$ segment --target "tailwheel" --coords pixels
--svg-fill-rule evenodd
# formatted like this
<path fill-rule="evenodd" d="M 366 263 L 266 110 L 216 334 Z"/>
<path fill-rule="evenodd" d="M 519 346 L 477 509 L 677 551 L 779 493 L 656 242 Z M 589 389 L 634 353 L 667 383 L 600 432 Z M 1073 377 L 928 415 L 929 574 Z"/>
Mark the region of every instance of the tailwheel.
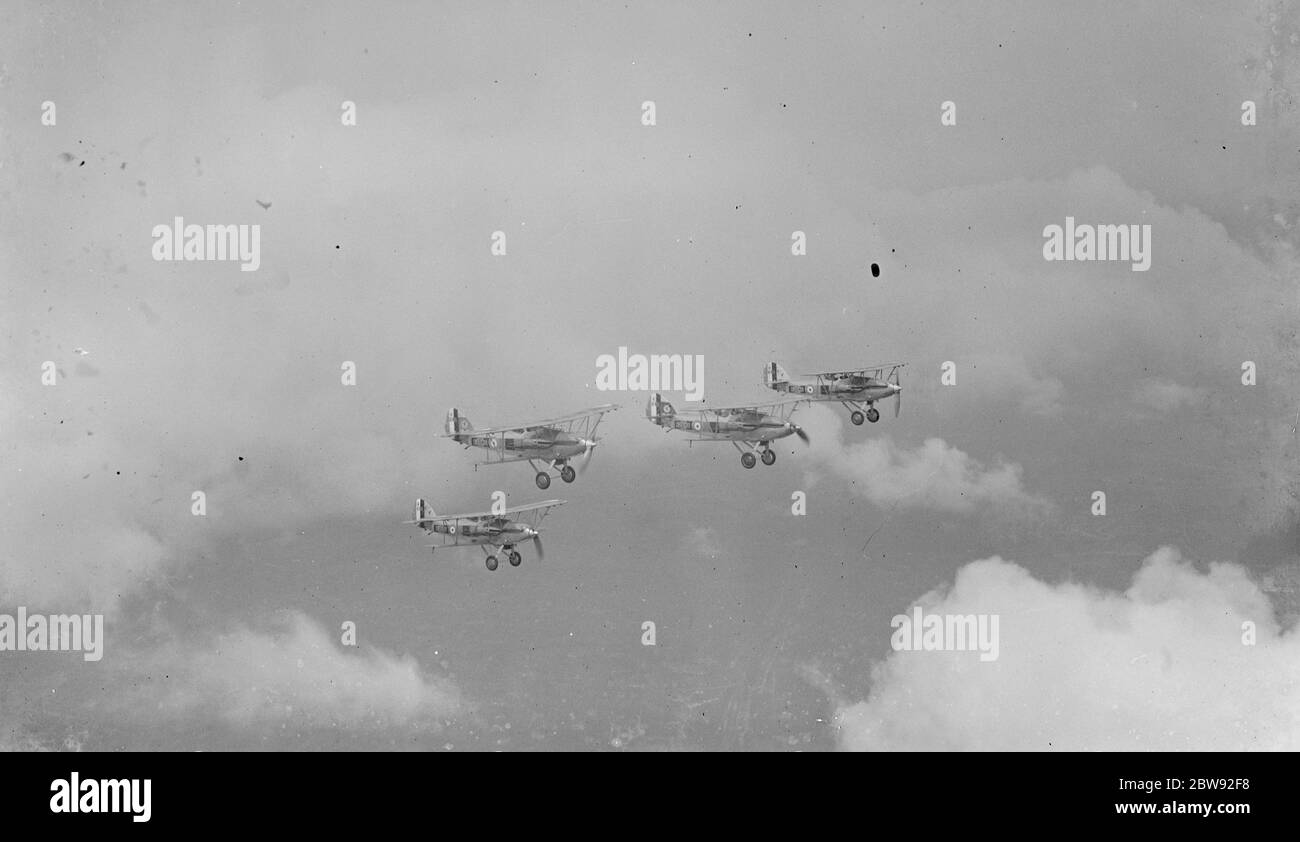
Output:
<path fill-rule="evenodd" d="M 762 452 L 761 459 L 764 465 L 771 466 L 776 460 L 776 455 L 774 451 L 770 449 L 766 449 Z"/>
<path fill-rule="evenodd" d="M 564 465 L 561 470 L 560 476 L 565 483 L 572 483 L 576 478 L 576 471 L 571 465 Z"/>
<path fill-rule="evenodd" d="M 495 571 L 498 567 L 498 558 L 494 555 L 488 555 L 485 560 L 486 567 L 490 571 Z"/>
<path fill-rule="evenodd" d="M 745 452 L 741 454 L 741 461 L 743 466 L 747 469 L 752 469 L 755 465 L 757 461 L 755 455 L 751 452 Z"/>
<path fill-rule="evenodd" d="M 511 550 L 508 555 L 508 560 L 511 566 L 517 567 L 521 564 L 522 558 L 520 553 L 515 550 Z"/>
<path fill-rule="evenodd" d="M 877 422 L 879 418 L 879 412 L 874 407 L 870 407 L 866 415 L 867 419 L 868 420 L 873 423 Z"/>
<path fill-rule="evenodd" d="M 855 425 L 861 425 L 864 423 L 865 417 L 863 413 L 855 410 L 851 413 L 850 418 L 851 422 Z"/>
<path fill-rule="evenodd" d="M 536 474 L 535 480 L 536 484 L 539 488 L 544 490 L 548 488 L 551 483 L 551 479 L 549 475 L 543 472 L 540 472 Z"/>

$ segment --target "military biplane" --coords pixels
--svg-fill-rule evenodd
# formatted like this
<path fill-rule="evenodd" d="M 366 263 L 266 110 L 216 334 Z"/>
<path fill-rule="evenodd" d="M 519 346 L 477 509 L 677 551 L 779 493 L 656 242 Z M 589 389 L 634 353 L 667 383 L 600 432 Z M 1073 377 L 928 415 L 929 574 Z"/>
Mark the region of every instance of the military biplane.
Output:
<path fill-rule="evenodd" d="M 680 414 L 657 393 L 647 402 L 646 417 L 666 431 L 680 430 L 689 434 L 688 442 L 707 441 L 729 441 L 740 451 L 742 465 L 748 469 L 756 465 L 755 451 L 759 453 L 764 465 L 772 465 L 777 457 L 770 444 L 774 440 L 795 434 L 806 444 L 810 441 L 807 433 L 789 420 L 795 408 L 804 401 L 796 399 L 755 406 L 712 409 L 688 410 Z"/>
<path fill-rule="evenodd" d="M 442 543 L 428 545 L 434 552 L 439 547 L 467 546 L 476 545 L 483 547 L 487 569 L 494 572 L 498 567 L 498 558 L 492 551 L 496 547 L 502 549 L 511 566 L 520 566 L 522 558 L 515 545 L 531 540 L 535 545 L 540 559 L 544 557 L 539 525 L 551 509 L 564 504 L 565 500 L 550 500 L 523 506 L 505 508 L 498 512 L 484 512 L 450 515 L 436 515 L 421 497 L 415 501 L 414 519 L 402 523 L 416 525 L 428 534 L 441 536 Z"/>
<path fill-rule="evenodd" d="M 793 381 L 778 363 L 771 362 L 764 366 L 763 381 L 765 386 L 775 391 L 799 396 L 806 401 L 837 401 L 851 411 L 850 420 L 855 425 L 863 424 L 864 419 L 874 423 L 880 418 L 874 403 L 893 396 L 894 416 L 898 416 L 901 405 L 901 388 L 900 371 L 905 363 L 890 363 L 853 370 L 800 375 L 811 380 Z"/>
<path fill-rule="evenodd" d="M 567 483 L 573 482 L 578 474 L 569 462 L 575 456 L 585 456 L 580 466 L 585 469 L 598 442 L 594 432 L 605 414 L 619 407 L 611 403 L 558 418 L 517 425 L 475 430 L 459 409 L 453 408 L 447 412 L 444 437 L 449 437 L 466 447 L 481 447 L 486 457 L 475 465 L 527 461 L 536 472 L 535 481 L 539 488 L 546 489 L 551 485 L 551 471 L 559 467 L 559 476 Z"/>

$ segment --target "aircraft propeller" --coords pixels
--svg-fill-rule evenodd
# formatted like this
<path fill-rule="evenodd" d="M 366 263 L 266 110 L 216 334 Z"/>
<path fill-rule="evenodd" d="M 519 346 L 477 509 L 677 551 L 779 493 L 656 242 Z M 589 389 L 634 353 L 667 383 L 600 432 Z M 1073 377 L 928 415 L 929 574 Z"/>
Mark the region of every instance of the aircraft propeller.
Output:
<path fill-rule="evenodd" d="M 899 415 L 901 407 L 901 374 L 895 372 L 895 385 L 897 389 L 894 394 L 894 416 L 896 419 Z"/>
<path fill-rule="evenodd" d="M 596 444 L 599 442 L 599 439 L 591 439 L 584 442 L 584 456 L 578 468 L 578 475 L 585 473 L 585 472 L 592 458 Z"/>
<path fill-rule="evenodd" d="M 539 560 L 544 560 L 544 551 L 539 532 L 534 532 L 530 540 L 533 542 L 537 550 Z"/>

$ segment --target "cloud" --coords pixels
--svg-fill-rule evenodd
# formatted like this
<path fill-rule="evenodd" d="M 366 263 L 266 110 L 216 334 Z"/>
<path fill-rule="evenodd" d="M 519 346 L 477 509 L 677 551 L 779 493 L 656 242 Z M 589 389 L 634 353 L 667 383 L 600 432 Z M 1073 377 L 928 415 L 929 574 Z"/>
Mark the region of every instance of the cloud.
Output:
<path fill-rule="evenodd" d="M 1040 511 L 1050 505 L 1047 501 L 1024 490 L 1020 465 L 1002 462 L 990 468 L 938 437 L 926 439 L 919 447 L 909 450 L 896 446 L 888 436 L 847 445 L 843 441 L 843 422 L 824 411 L 808 411 L 806 427 L 812 438 L 812 453 L 820 464 L 851 483 L 854 490 L 879 506 L 896 505 L 965 514 L 980 507 L 993 507 L 1012 512 Z"/>
<path fill-rule="evenodd" d="M 426 676 L 415 657 L 394 655 L 379 649 L 345 650 L 323 626 L 296 610 L 283 616 L 275 629 L 266 633 L 243 628 L 221 636 L 201 647 L 168 646 L 152 657 L 151 672 L 166 669 L 170 686 L 157 708 L 164 714 L 188 717 L 206 712 L 239 727 L 281 721 L 313 726 L 435 728 L 462 708 L 460 692 L 448 679 Z"/>
<path fill-rule="evenodd" d="M 55 750 L 37 737 L 26 732 L 16 723 L 0 724 L 0 752 L 47 752 Z"/>
<path fill-rule="evenodd" d="M 1147 558 L 1123 594 L 1067 583 L 1052 585 L 1036 579 L 1027 569 L 996 557 L 966 564 L 947 593 L 931 592 L 917 601 L 927 613 L 992 613 L 1000 616 L 1000 658 L 982 663 L 974 652 L 895 652 L 873 669 L 871 691 L 866 701 L 839 705 L 834 718 L 841 748 L 857 750 L 1295 750 L 1300 747 L 1300 712 L 1294 702 L 1295 687 L 1300 686 L 1300 634 L 1279 627 L 1269 599 L 1238 564 L 1212 563 L 1203 573 L 1166 546 Z M 1243 622 L 1255 623 L 1257 639 L 1254 646 L 1243 645 Z"/>
<path fill-rule="evenodd" d="M 984 399 L 1014 400 L 1022 411 L 1029 415 L 1049 418 L 1058 416 L 1062 412 L 1061 400 L 1065 391 L 1062 382 L 1055 377 L 1034 375 L 1024 356 L 1006 354 L 976 354 L 962 357 L 960 367 L 963 377 L 959 382 L 964 386 L 969 386 Z"/>
<path fill-rule="evenodd" d="M 56 441 L 11 454 L 8 469 L 20 478 L 22 493 L 12 495 L 0 524 L 0 546 L 8 548 L 4 564 L 0 566 L 0 604 L 23 604 L 39 610 L 117 612 L 124 596 L 146 586 L 167 569 L 170 557 L 157 529 L 150 522 L 148 507 L 141 513 L 138 503 L 146 488 L 129 468 L 124 478 L 117 471 L 124 464 L 119 447 L 107 443 L 112 436 L 63 425 Z M 178 496 L 176 510 L 188 516 L 188 508 Z"/>
<path fill-rule="evenodd" d="M 1015 66 L 1056 67 L 1061 78 L 1087 78 L 1074 70 L 1107 67 L 1100 95 L 1036 120 L 1013 156 L 994 135 L 936 156 L 931 144 L 894 144 L 895 129 L 876 120 L 845 124 L 843 107 L 769 108 L 770 90 L 808 87 L 851 66 L 861 78 L 894 74 L 900 103 L 930 88 L 842 27 L 790 28 L 820 45 L 788 79 L 789 62 L 754 63 L 754 84 L 736 87 L 730 64 L 668 56 L 668 64 L 624 59 L 646 29 L 610 17 L 590 39 L 569 21 L 546 22 L 596 47 L 573 73 L 573 52 L 540 47 L 539 21 L 516 20 L 489 47 L 538 81 L 465 75 L 456 48 L 476 14 L 414 28 L 408 16 L 343 15 L 317 50 L 280 51 L 302 21 L 220 16 L 231 49 L 207 56 L 207 27 L 150 13 L 113 15 L 118 35 L 104 61 L 125 68 L 107 84 L 85 83 L 84 67 L 14 60 L 13 91 L 65 90 L 61 108 L 92 128 L 85 166 L 41 166 L 64 147 L 37 120 L 6 121 L 6 183 L 23 212 L 4 215 L 0 275 L 27 280 L 12 285 L 0 329 L 11 340 L 1 375 L 10 499 L 0 520 L 0 597 L 63 610 L 66 601 L 111 606 L 200 558 L 217 575 L 179 608 L 200 621 L 209 603 L 249 586 L 232 555 L 272 530 L 295 533 L 316 519 L 400 520 L 415 492 L 468 508 L 471 455 L 427 438 L 451 402 L 492 423 L 568 410 L 597 356 L 621 346 L 707 354 L 710 390 L 748 401 L 771 343 L 789 345 L 792 358 L 850 363 L 846 341 L 870 335 L 870 359 L 913 360 L 907 385 L 915 449 L 883 441 L 845 447 L 838 426 L 813 447 L 858 493 L 891 505 L 967 513 L 1021 506 L 1023 463 L 1037 491 L 1063 499 L 1114 444 L 1117 462 L 1138 451 L 1111 423 L 1128 422 L 1135 362 L 1190 381 L 1260 362 L 1261 387 L 1239 394 L 1252 421 L 1225 429 L 1223 450 L 1202 451 L 1222 495 L 1263 515 L 1276 499 L 1295 504 L 1294 253 L 1300 237 L 1289 202 L 1299 175 L 1214 146 L 1106 143 L 1111 129 L 1169 132 L 1169 110 L 1119 111 L 1107 104 L 1117 82 L 1150 60 L 1135 26 L 1122 45 L 1097 15 L 1080 11 L 1063 71 L 1052 39 L 1023 38 Z M 1268 56 L 1296 27 L 1251 24 L 1236 10 L 1176 45 L 1185 90 L 1237 72 L 1244 38 L 1267 37 L 1248 88 L 1293 90 L 1295 62 Z M 1041 228 L 1070 214 L 1083 221 L 1151 221 L 1156 260 L 1148 274 L 1121 264 L 1046 264 L 1041 257 Z M 264 262 L 258 274 L 234 266 L 153 262 L 150 228 L 178 213 L 197 221 L 264 225 Z M 585 481 L 597 495 L 682 445 L 639 418 L 639 406 L 610 424 L 638 427 L 635 440 L 654 441 L 655 452 L 612 440 Z M 619 103 L 657 65 L 675 118 L 649 134 L 634 119 L 591 103 Z M 103 21 L 77 13 L 55 27 L 33 25 L 30 49 L 98 54 Z M 352 48 L 353 32 L 431 31 L 417 48 L 386 51 L 382 68 Z M 158 74 L 140 61 L 162 25 L 175 49 L 197 57 L 179 73 Z M 965 26 L 922 10 L 916 42 L 958 44 L 972 39 Z M 1295 148 L 1296 110 L 1262 120 L 1256 134 L 1274 151 Z M 1177 136 L 1213 135 L 1223 116 L 1214 109 L 1185 109 Z M 795 263 L 774 260 L 796 225 L 811 233 L 811 254 Z M 324 103 L 360 103 L 361 126 L 344 130 Z M 962 51 L 968 79 L 1010 50 Z M 1157 477 L 1152 461 L 1129 461 L 1114 485 Z M 735 22 L 707 15 L 693 28 L 701 45 Z M 958 362 L 960 386 L 939 388 L 934 374 L 945 359 Z M 487 233 L 510 231 L 510 259 L 487 254 Z M 567 301 L 563 320 L 537 319 L 538 301 Z M 1024 97 L 1001 96 L 1000 117 L 1020 120 Z M 206 520 L 189 516 L 189 493 L 210 495 Z M 436 87 L 394 91 L 391 79 L 440 79 Z M 38 385 L 41 361 L 58 362 L 56 388 Z M 982 463 L 935 434 L 1013 464 Z M 355 388 L 339 384 L 339 363 L 358 362 Z M 1204 526 L 1231 536 L 1239 510 Z M 1086 413 L 1054 428 L 1063 401 Z M 884 273 L 864 289 L 863 266 L 879 260 Z M 696 541 L 702 555 L 717 554 L 717 534 Z M 1025 31 L 1052 31 L 1057 19 L 1030 20 Z M 700 484 L 699 465 L 674 476 Z M 501 467 L 501 484 L 529 481 Z M 114 111 L 161 117 L 122 122 Z M 717 275 L 717 255 L 729 255 L 726 279 Z M 938 430 L 931 422 L 953 419 L 961 425 Z"/>
<path fill-rule="evenodd" d="M 684 537 L 685 546 L 689 552 L 702 558 L 709 559 L 715 558 L 722 552 L 716 529 L 712 527 L 693 527 Z"/>
<path fill-rule="evenodd" d="M 1184 386 L 1170 380 L 1155 378 L 1150 378 L 1139 383 L 1134 394 L 1134 400 L 1140 404 L 1160 412 L 1170 412 L 1186 406 L 1194 406 L 1203 404 L 1207 401 L 1209 392 L 1204 388 Z"/>

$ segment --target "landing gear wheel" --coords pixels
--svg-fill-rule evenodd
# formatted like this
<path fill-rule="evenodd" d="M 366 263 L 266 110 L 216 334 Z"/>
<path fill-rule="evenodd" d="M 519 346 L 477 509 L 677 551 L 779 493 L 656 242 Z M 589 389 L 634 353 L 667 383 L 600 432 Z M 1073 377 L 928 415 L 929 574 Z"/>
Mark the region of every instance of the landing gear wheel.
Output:
<path fill-rule="evenodd" d="M 521 564 L 522 558 L 519 552 L 511 550 L 508 556 L 508 560 L 511 566 L 517 567 Z"/>
<path fill-rule="evenodd" d="M 572 466 L 566 465 L 561 468 L 561 477 L 564 482 L 571 483 L 576 479 L 576 471 Z"/>
<path fill-rule="evenodd" d="M 536 484 L 539 488 L 545 490 L 551 485 L 551 479 L 549 475 L 545 473 L 540 472 L 536 474 L 535 480 Z"/>
<path fill-rule="evenodd" d="M 496 556 L 492 555 L 488 555 L 485 560 L 486 567 L 490 571 L 495 571 L 498 567 L 498 560 Z"/>
<path fill-rule="evenodd" d="M 873 407 L 868 410 L 866 416 L 868 420 L 873 423 L 877 422 L 880 416 L 878 411 Z"/>
<path fill-rule="evenodd" d="M 776 460 L 776 453 L 769 449 L 762 452 L 761 459 L 764 465 L 771 466 Z"/>
<path fill-rule="evenodd" d="M 752 469 L 755 465 L 757 461 L 755 455 L 751 452 L 746 452 L 741 455 L 742 465 L 747 469 Z"/>
<path fill-rule="evenodd" d="M 851 413 L 850 418 L 851 422 L 855 425 L 861 425 L 864 423 L 865 417 L 863 413 L 855 410 Z"/>

